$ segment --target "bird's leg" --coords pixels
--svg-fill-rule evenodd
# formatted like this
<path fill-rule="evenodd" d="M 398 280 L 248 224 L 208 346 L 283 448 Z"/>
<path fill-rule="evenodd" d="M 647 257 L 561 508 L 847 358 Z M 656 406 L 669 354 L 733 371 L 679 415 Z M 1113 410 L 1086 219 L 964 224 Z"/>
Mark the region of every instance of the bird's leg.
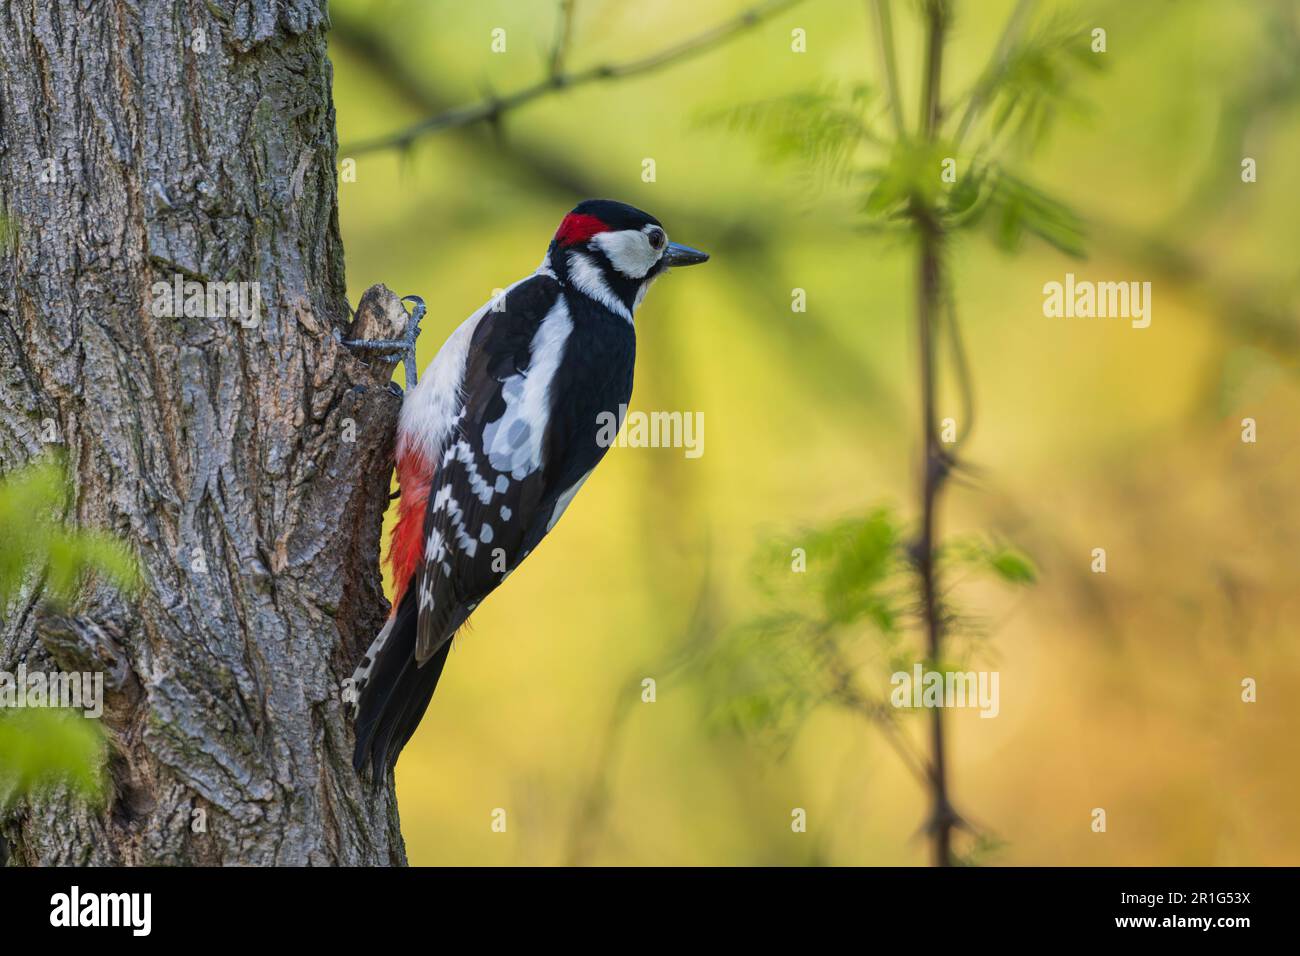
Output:
<path fill-rule="evenodd" d="M 422 297 L 412 295 L 401 298 L 403 302 L 411 301 L 414 305 L 405 332 L 400 338 L 385 340 L 355 339 L 340 339 L 341 344 L 353 349 L 375 352 L 382 354 L 400 354 L 400 360 L 404 367 L 407 392 L 413 390 L 418 380 L 416 361 L 416 343 L 419 333 L 419 325 L 426 312 L 426 307 Z"/>

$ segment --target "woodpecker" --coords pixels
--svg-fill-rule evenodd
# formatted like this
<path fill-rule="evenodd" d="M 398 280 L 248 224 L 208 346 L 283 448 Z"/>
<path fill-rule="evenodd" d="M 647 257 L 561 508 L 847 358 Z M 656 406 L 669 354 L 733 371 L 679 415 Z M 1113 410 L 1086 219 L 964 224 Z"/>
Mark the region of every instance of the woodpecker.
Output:
<path fill-rule="evenodd" d="M 632 393 L 635 350 L 634 314 L 654 280 L 669 268 L 703 263 L 708 254 L 670 241 L 661 223 L 646 212 L 613 200 L 587 200 L 563 218 L 540 267 L 469 316 L 448 339 L 421 377 L 412 375 L 413 340 L 424 305 L 419 299 L 407 342 L 392 347 L 405 355 L 409 388 L 402 404 L 395 450 L 400 497 L 389 553 L 396 591 L 390 616 L 345 686 L 344 700 L 356 706 L 354 766 L 377 782 L 392 769 L 431 701 L 457 630 L 554 527 L 607 450 L 601 424 L 620 420 Z"/>

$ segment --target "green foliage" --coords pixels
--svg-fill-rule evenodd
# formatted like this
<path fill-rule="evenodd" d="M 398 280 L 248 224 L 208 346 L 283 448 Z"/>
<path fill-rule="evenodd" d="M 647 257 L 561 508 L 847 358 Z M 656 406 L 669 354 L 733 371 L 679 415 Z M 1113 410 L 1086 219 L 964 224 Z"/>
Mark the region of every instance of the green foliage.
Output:
<path fill-rule="evenodd" d="M 888 649 L 900 638 L 905 590 L 899 575 L 906 570 L 901 527 L 892 512 L 881 508 L 863 517 L 848 518 L 791 536 L 769 539 L 758 551 L 753 562 L 754 579 L 768 607 L 720 640 L 705 665 L 705 681 L 718 690 L 709 722 L 785 748 L 813 709 L 846 693 L 845 675 L 853 670 L 863 649 L 852 640 L 865 632 L 872 634 Z"/>
<path fill-rule="evenodd" d="M 0 482 L 0 610 L 10 605 L 24 584 L 44 572 L 43 596 L 54 605 L 70 600 L 89 573 L 98 572 L 122 587 L 133 586 L 138 576 L 131 555 L 121 543 L 101 533 L 68 527 L 61 520 L 66 492 L 63 468 L 55 461 L 42 461 L 11 474 Z M 46 708 L 0 710 L 0 807 L 39 787 L 63 782 L 87 797 L 99 794 L 103 736 L 98 724 L 77 714 Z"/>
<path fill-rule="evenodd" d="M 972 170 L 955 185 L 948 196 L 947 221 L 952 229 L 982 228 L 997 247 L 1006 252 L 1017 252 L 1026 234 L 1039 238 L 1066 254 L 1078 258 L 1085 254 L 1085 230 L 1081 219 L 1069 206 L 995 164 Z"/>
<path fill-rule="evenodd" d="M 869 87 L 860 84 L 844 93 L 833 87 L 797 92 L 706 114 L 700 118 L 701 125 L 714 126 L 755 136 L 767 158 L 775 161 L 798 160 L 837 179 L 844 175 L 861 143 L 880 141 L 865 119 L 865 113 L 873 94 Z"/>
<path fill-rule="evenodd" d="M 938 276 L 945 242 L 957 232 L 982 232 L 999 249 L 1014 254 L 1030 235 L 1073 257 L 1084 255 L 1084 224 L 1071 208 L 1010 167 L 1002 154 L 1027 155 L 1042 143 L 1058 114 L 1084 108 L 1074 89 L 1079 74 L 1099 67 L 1084 29 L 1057 21 L 1025 39 L 1021 34 L 1032 5 L 1017 2 L 988 67 L 966 98 L 964 111 L 940 106 L 941 58 L 927 55 L 920 122 L 912 133 L 905 129 L 895 80 L 890 80 L 895 137 L 883 140 L 863 116 L 869 97 L 844 98 L 833 90 L 804 93 L 728 111 L 730 129 L 758 135 L 770 159 L 795 159 L 829 171 L 855 192 L 856 205 L 872 229 L 909 230 L 917 239 L 920 268 Z M 912 538 L 889 511 L 876 510 L 861 518 L 840 521 L 767 545 L 758 580 L 770 606 L 718 644 L 711 676 L 723 688 L 713 716 L 720 724 L 789 743 L 812 709 L 829 702 L 873 720 L 899 747 L 895 712 L 883 698 L 884 677 L 925 657 L 968 656 L 984 630 L 980 619 L 959 609 L 947 571 L 957 569 L 986 575 L 1013 586 L 1032 585 L 1038 573 L 1028 556 L 998 541 L 968 535 L 933 548 L 929 536 L 915 538 L 918 554 L 908 552 Z M 971 419 L 971 385 L 951 288 L 945 286 L 947 327 L 937 328 L 935 303 L 918 298 L 918 322 L 936 339 L 946 334 Z M 892 77 L 894 60 L 887 5 L 878 10 L 883 74 Z M 967 863 L 997 851 L 996 840 L 979 833 Z M 933 17 L 927 28 L 932 51 L 945 41 L 941 17 Z M 927 510 L 939 483 L 928 463 L 922 479 Z M 921 770 L 917 775 L 936 791 L 935 801 L 947 804 L 943 782 Z M 927 352 L 923 385 L 932 404 L 934 381 Z M 806 549 L 807 571 L 789 565 L 797 548 Z M 962 150 L 972 129 L 985 133 L 973 149 Z M 950 853 L 944 823 L 940 843 L 945 859 Z M 905 644 L 923 633 L 929 637 L 923 646 Z M 947 660 L 930 660 L 929 667 L 946 669 Z M 954 648 L 953 636 L 965 638 L 965 648 Z"/>
<path fill-rule="evenodd" d="M 1076 92 L 1080 77 L 1101 68 L 1102 59 L 1091 52 L 1089 31 L 1060 18 L 1007 48 L 966 97 L 967 113 L 950 109 L 948 116 L 962 115 L 956 130 L 927 140 L 908 134 L 890 140 L 878 134 L 867 111 L 877 104 L 868 87 L 858 86 L 846 92 L 829 86 L 730 108 L 706 118 L 712 124 L 755 136 L 768 159 L 797 161 L 824 172 L 858 192 L 858 207 L 873 227 L 930 221 L 950 232 L 979 229 L 1002 251 L 1018 252 L 1025 236 L 1036 237 L 1070 256 L 1081 257 L 1086 247 L 1082 220 L 1066 203 L 1032 184 L 1006 164 L 1001 152 L 1028 154 L 1042 143 L 1058 115 L 1083 113 L 1087 102 Z M 967 122 L 987 113 L 987 137 L 972 151 L 961 150 Z M 945 158 L 957 161 L 957 182 L 945 183 L 939 174 Z"/>
<path fill-rule="evenodd" d="M 712 729 L 726 729 L 783 751 L 794 738 L 806 717 L 820 704 L 829 692 L 824 673 L 816 667 L 815 642 L 806 639 L 809 633 L 807 620 L 775 614 L 757 618 L 733 630 L 705 661 L 701 675 L 706 685 L 717 689 L 706 720 Z"/>
<path fill-rule="evenodd" d="M 7 605 L 34 572 L 45 571 L 45 598 L 52 603 L 61 603 L 71 598 L 88 572 L 100 572 L 123 588 L 131 586 L 136 582 L 136 568 L 128 550 L 118 540 L 102 533 L 68 527 L 59 519 L 64 506 L 65 482 L 62 466 L 52 461 L 43 461 L 15 472 L 0 481 L 0 606 Z"/>
<path fill-rule="evenodd" d="M 971 846 L 963 852 L 954 852 L 953 864 L 957 866 L 972 867 L 982 866 L 989 862 L 1007 847 L 1006 841 L 994 834 L 981 829 L 973 831 Z"/>
<path fill-rule="evenodd" d="M 1007 584 L 1034 584 L 1037 579 L 1037 571 L 1031 560 L 1022 552 L 1012 546 L 984 536 L 970 535 L 954 539 L 945 545 L 942 554 L 946 562 L 953 566 L 988 572 Z"/>
<path fill-rule="evenodd" d="M 980 88 L 981 96 L 990 102 L 990 126 L 994 137 L 1005 135 L 1015 147 L 1025 152 L 1034 150 L 1043 143 L 1054 121 L 1064 112 L 1077 116 L 1086 113 L 1088 103 L 1075 89 L 1083 75 L 1100 71 L 1103 59 L 1091 51 L 1089 31 L 1076 21 L 1058 18 L 1010 49 L 1005 57 L 987 76 Z"/>
<path fill-rule="evenodd" d="M 888 508 L 878 508 L 867 513 L 769 539 L 760 546 L 753 563 L 754 579 L 764 605 L 750 618 L 723 636 L 704 665 L 704 676 L 714 693 L 710 723 L 786 749 L 811 711 L 828 704 L 871 715 L 889 707 L 870 690 L 884 686 L 890 673 L 909 669 L 925 652 L 906 637 L 920 621 L 919 579 L 907 550 L 915 531 Z M 1033 584 L 1038 576 L 1032 560 L 1017 548 L 991 537 L 971 534 L 953 538 L 935 551 L 940 571 L 950 576 L 985 576 L 1015 587 Z M 947 637 L 980 637 L 981 618 L 961 612 L 951 591 L 942 598 Z"/>
<path fill-rule="evenodd" d="M 860 208 L 871 217 L 879 219 L 901 218 L 903 214 L 913 208 L 932 210 L 937 207 L 944 188 L 939 175 L 943 159 L 953 154 L 946 144 L 916 140 L 908 138 L 893 143 L 885 163 L 866 167 L 863 174 L 865 194 Z"/>
<path fill-rule="evenodd" d="M 0 711 L 0 808 L 6 808 L 16 799 L 37 789 L 64 784 L 84 797 L 94 799 L 102 795 L 102 778 L 100 772 L 104 747 L 103 733 L 98 722 L 64 710 L 45 708 Z"/>
<path fill-rule="evenodd" d="M 894 513 L 880 508 L 861 518 L 846 518 L 821 527 L 806 529 L 797 535 L 769 540 L 758 552 L 753 563 L 754 576 L 762 592 L 811 620 L 826 624 L 847 625 L 866 618 L 883 631 L 895 631 L 898 611 L 882 588 L 899 569 L 901 529 Z M 806 559 L 808 570 L 795 573 L 791 566 Z"/>

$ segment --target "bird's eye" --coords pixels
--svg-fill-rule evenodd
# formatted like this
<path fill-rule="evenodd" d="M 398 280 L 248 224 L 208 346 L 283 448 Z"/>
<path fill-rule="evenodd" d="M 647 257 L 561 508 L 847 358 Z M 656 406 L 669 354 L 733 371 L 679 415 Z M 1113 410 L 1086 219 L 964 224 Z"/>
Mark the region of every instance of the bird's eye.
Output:
<path fill-rule="evenodd" d="M 662 249 L 666 240 L 666 236 L 664 232 L 656 229 L 649 232 L 649 242 L 652 248 L 656 250 Z"/>

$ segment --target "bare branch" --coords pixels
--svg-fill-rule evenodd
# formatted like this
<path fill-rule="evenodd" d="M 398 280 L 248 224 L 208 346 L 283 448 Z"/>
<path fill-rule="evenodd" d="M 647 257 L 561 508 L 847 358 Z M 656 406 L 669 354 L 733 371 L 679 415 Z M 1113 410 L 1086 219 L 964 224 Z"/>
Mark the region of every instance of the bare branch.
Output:
<path fill-rule="evenodd" d="M 922 402 L 921 530 L 912 552 L 921 584 L 928 657 L 934 667 L 942 660 L 943 630 L 935 556 L 938 499 L 948 470 L 934 431 L 937 376 L 934 346 L 943 294 L 943 230 L 928 208 L 913 202 L 912 217 L 920 239 L 917 275 L 917 314 Z M 928 142 L 935 141 L 941 119 L 941 86 L 944 46 L 949 20 L 948 0 L 928 0 L 924 9 L 926 45 L 919 128 L 919 135 Z M 958 818 L 949 799 L 943 709 L 935 707 L 931 714 L 931 756 L 930 760 L 931 816 L 929 826 L 935 866 L 952 865 L 951 832 Z"/>
<path fill-rule="evenodd" d="M 872 0 L 872 6 L 881 57 L 884 83 L 896 132 L 900 139 L 905 135 L 905 129 L 902 101 L 900 92 L 890 4 L 889 0 Z"/>
<path fill-rule="evenodd" d="M 559 10 L 557 19 L 556 36 L 550 58 L 549 74 L 552 79 L 563 74 L 571 37 L 575 0 L 559 0 Z"/>
<path fill-rule="evenodd" d="M 406 148 L 421 137 L 447 129 L 485 121 L 497 122 L 507 113 L 553 93 L 603 80 L 621 80 L 648 73 L 705 53 L 737 35 L 800 4 L 805 0 L 767 0 L 725 22 L 647 56 L 619 63 L 597 65 L 580 71 L 553 72 L 542 80 L 502 97 L 489 97 L 477 103 L 445 111 L 396 132 L 344 147 L 343 152 L 353 156 L 393 148 Z M 562 62 L 567 46 L 567 39 L 559 57 Z"/>

